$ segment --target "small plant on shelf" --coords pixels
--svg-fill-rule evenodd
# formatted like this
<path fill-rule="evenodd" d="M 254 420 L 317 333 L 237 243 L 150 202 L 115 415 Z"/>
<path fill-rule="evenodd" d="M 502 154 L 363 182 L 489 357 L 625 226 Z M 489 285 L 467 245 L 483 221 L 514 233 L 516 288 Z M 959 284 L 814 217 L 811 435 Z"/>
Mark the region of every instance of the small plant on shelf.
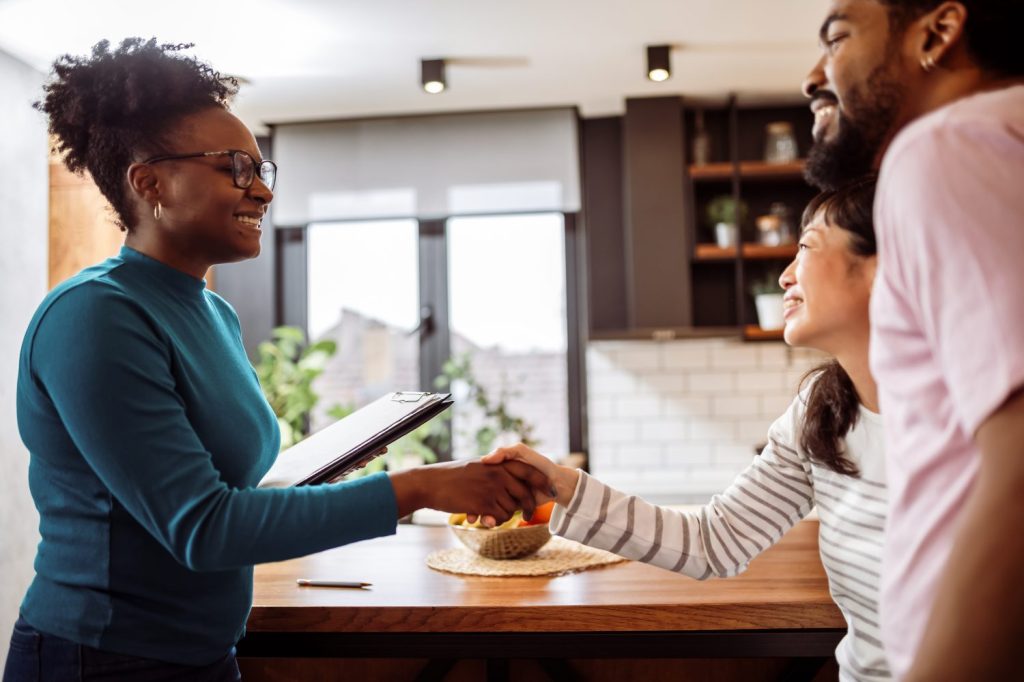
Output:
<path fill-rule="evenodd" d="M 713 197 L 709 202 L 706 209 L 707 218 L 713 228 L 716 244 L 722 248 L 728 248 L 735 247 L 738 242 L 739 228 L 747 218 L 748 207 L 745 201 L 726 194 Z"/>
<path fill-rule="evenodd" d="M 768 330 L 780 329 L 784 326 L 783 307 L 783 290 L 779 283 L 780 273 L 770 271 L 760 278 L 754 280 L 751 284 L 750 291 L 755 300 L 759 326 L 763 329 Z"/>
<path fill-rule="evenodd" d="M 761 295 L 782 294 L 783 290 L 779 284 L 780 272 L 768 272 L 763 276 L 752 281 L 750 288 L 751 294 L 755 297 Z"/>
<path fill-rule="evenodd" d="M 748 207 L 744 199 L 737 199 L 727 193 L 713 197 L 708 203 L 706 211 L 708 219 L 711 224 L 724 223 L 735 225 L 741 225 L 746 219 L 748 212 Z"/>

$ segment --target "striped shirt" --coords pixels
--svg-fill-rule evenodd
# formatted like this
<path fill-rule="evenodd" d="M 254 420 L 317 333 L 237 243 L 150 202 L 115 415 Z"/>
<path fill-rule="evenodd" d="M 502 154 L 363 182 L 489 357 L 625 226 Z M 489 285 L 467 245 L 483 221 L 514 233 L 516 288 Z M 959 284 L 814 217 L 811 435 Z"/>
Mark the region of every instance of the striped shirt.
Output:
<path fill-rule="evenodd" d="M 832 596 L 848 624 L 848 631 L 836 650 L 841 680 L 878 680 L 891 678 L 881 645 L 878 614 L 878 597 L 883 529 L 887 509 L 882 426 L 881 417 L 861 406 L 858 420 L 846 437 L 846 456 L 858 465 L 858 477 L 841 474 L 811 460 L 797 443 L 803 419 L 805 394 L 800 394 L 769 430 L 769 445 L 723 494 L 716 495 L 698 511 L 685 512 L 657 506 L 612 489 L 581 471 L 575 493 L 567 508 L 557 504 L 549 524 L 555 534 L 699 579 L 734 576 L 745 570 L 752 559 L 778 541 L 788 530 L 817 506 L 820 522 L 819 545 Z"/>

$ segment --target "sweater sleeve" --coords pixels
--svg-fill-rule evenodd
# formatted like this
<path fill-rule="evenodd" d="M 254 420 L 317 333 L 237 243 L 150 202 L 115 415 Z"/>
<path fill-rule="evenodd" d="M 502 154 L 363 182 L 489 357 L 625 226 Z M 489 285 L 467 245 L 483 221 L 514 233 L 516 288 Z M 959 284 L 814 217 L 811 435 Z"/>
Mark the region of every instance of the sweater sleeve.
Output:
<path fill-rule="evenodd" d="M 168 342 L 133 301 L 115 290 L 99 287 L 77 287 L 56 300 L 40 322 L 31 346 L 32 379 L 39 388 L 39 400 L 50 400 L 69 438 L 108 493 L 178 561 L 193 570 L 221 570 L 296 557 L 359 540 L 394 533 L 397 520 L 397 505 L 389 479 L 383 474 L 348 483 L 283 489 L 236 488 L 226 484 L 190 423 L 186 406 L 176 391 Z"/>
<path fill-rule="evenodd" d="M 574 496 L 567 507 L 556 505 L 550 524 L 554 533 L 629 558 L 700 579 L 733 576 L 744 571 L 752 559 L 776 542 L 813 507 L 813 492 L 810 466 L 792 442 L 801 399 L 797 397 L 786 412 L 770 428 L 768 445 L 724 493 L 715 496 L 697 512 L 686 512 L 655 505 L 616 490 L 581 472 Z"/>

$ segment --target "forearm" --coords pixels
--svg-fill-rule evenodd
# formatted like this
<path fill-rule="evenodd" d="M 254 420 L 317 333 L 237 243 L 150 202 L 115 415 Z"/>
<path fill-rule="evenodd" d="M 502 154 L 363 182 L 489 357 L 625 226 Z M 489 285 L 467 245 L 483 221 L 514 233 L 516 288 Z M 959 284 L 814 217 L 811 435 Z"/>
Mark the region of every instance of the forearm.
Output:
<path fill-rule="evenodd" d="M 712 532 L 704 512 L 686 512 L 659 506 L 609 487 L 591 476 L 579 480 L 579 486 L 568 508 L 559 505 L 552 516 L 552 529 L 561 536 L 641 562 L 700 579 L 716 575 L 723 577 L 737 574 L 747 566 L 746 560 L 728 560 L 717 537 L 730 535 L 721 525 Z M 733 550 L 733 555 L 744 556 Z"/>
<path fill-rule="evenodd" d="M 981 470 L 964 512 L 964 518 L 943 576 L 927 627 L 907 680 L 1013 679 L 1019 672 L 1019 648 L 1024 639 L 1024 582 L 1021 578 L 1021 566 L 1024 559 L 1024 496 L 1020 495 L 1024 487 L 1024 455 L 1018 438 L 1009 438 L 983 449 Z"/>
<path fill-rule="evenodd" d="M 570 503 L 576 490 L 579 479 L 579 470 L 574 468 L 561 465 L 557 465 L 552 472 L 551 477 L 555 492 L 555 503 L 567 507 Z"/>
<path fill-rule="evenodd" d="M 927 628 L 907 680 L 980 679 L 1010 679 L 1018 673 L 1019 649 L 1024 637 L 1024 583 L 1021 579 L 1021 562 L 1024 557 L 1024 536 L 1021 532 L 1024 516 L 1020 494 L 1011 508 L 994 503 L 980 486 L 975 492 L 943 576 Z"/>
<path fill-rule="evenodd" d="M 395 494 L 399 518 L 404 517 L 423 507 L 424 503 L 423 470 L 412 469 L 390 473 L 389 477 Z"/>
<path fill-rule="evenodd" d="M 380 474 L 338 485 L 304 486 L 295 488 L 226 490 L 197 499 L 190 505 L 176 505 L 177 512 L 169 518 L 149 520 L 147 528 L 181 564 L 197 571 L 225 570 L 254 564 L 290 559 L 357 541 L 394 533 L 397 517 L 390 487 Z"/>
<path fill-rule="evenodd" d="M 639 498 L 616 491 L 589 476 L 580 480 L 580 473 L 574 470 L 572 479 L 560 471 L 555 477 L 559 506 L 552 518 L 555 531 L 570 538 L 638 560 L 699 578 L 736 575 L 746 569 L 750 560 L 775 542 L 811 508 L 813 489 L 796 455 L 780 456 L 769 447 L 728 488 L 698 511 L 684 512 L 654 505 Z M 566 502 L 562 490 L 571 480 L 573 493 Z"/>

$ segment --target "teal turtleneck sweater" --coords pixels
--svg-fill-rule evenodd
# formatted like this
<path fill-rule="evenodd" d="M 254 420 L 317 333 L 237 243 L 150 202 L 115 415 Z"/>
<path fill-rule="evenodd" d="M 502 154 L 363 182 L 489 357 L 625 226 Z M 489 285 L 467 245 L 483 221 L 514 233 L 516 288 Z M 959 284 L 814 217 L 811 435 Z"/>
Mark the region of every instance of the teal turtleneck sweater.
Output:
<path fill-rule="evenodd" d="M 87 269 L 54 289 L 43 301 L 27 329 L 20 357 L 17 397 L 18 430 L 30 453 L 29 485 L 40 516 L 41 539 L 35 564 L 36 575 L 22 604 L 22 616 L 38 630 L 107 651 L 193 665 L 210 663 L 226 654 L 241 635 L 252 600 L 252 564 L 287 559 L 395 531 L 398 509 L 389 480 L 381 474 L 350 483 L 285 489 L 254 488 L 278 455 L 278 425 L 243 349 L 237 316 L 224 300 L 204 287 L 206 283 L 124 246 L 118 256 Z"/>

